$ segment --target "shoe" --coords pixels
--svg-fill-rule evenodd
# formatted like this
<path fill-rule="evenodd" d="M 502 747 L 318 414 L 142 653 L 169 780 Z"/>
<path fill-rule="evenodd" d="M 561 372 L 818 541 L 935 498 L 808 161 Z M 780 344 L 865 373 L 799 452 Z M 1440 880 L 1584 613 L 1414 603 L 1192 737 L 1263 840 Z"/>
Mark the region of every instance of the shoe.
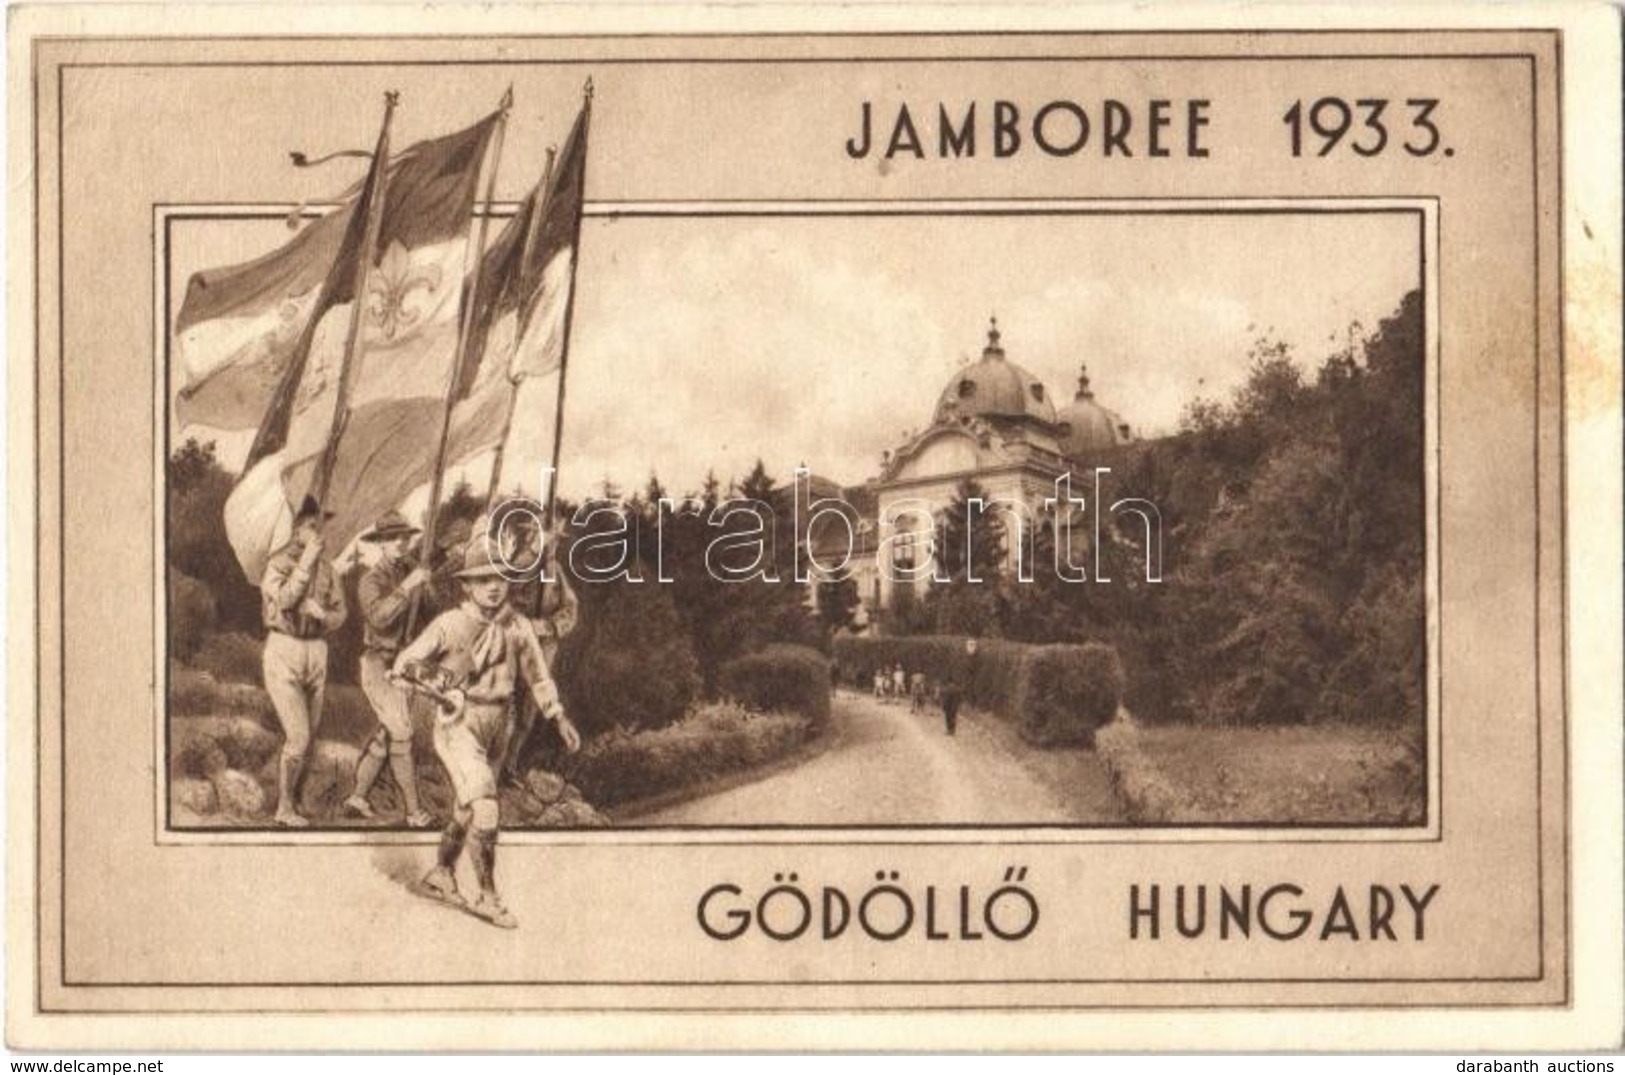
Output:
<path fill-rule="evenodd" d="M 418 882 L 418 886 L 425 894 L 449 903 L 461 903 L 462 899 L 454 876 L 450 870 L 437 865 Z"/>
<path fill-rule="evenodd" d="M 518 925 L 517 919 L 508 911 L 494 892 L 484 892 L 477 901 L 468 907 L 471 912 L 500 928 L 509 929 L 516 929 Z"/>
<path fill-rule="evenodd" d="M 279 810 L 274 817 L 274 821 L 278 826 L 292 828 L 305 828 L 310 826 L 309 820 L 296 812 Z"/>
<path fill-rule="evenodd" d="M 432 827 L 435 823 L 435 818 L 427 810 L 419 810 L 407 815 L 404 820 L 407 827 L 418 829 Z"/>
<path fill-rule="evenodd" d="M 373 819 L 376 815 L 369 802 L 364 798 L 358 795 L 352 795 L 344 800 L 342 806 L 345 811 L 367 819 Z"/>

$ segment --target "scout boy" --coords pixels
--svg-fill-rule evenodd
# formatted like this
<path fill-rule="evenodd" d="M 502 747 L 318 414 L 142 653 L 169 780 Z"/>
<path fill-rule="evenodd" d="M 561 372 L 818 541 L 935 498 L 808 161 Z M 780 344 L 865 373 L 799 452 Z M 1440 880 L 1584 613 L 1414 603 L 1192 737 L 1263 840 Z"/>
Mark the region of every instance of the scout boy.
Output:
<path fill-rule="evenodd" d="M 414 597 L 431 579 L 430 571 L 416 564 L 410 554 L 412 539 L 422 532 L 394 510 L 380 517 L 373 528 L 360 536 L 360 541 L 378 546 L 378 558 L 359 581 L 357 600 L 363 619 L 363 650 L 359 664 L 359 683 L 380 725 L 368 741 L 358 762 L 353 793 L 344 801 L 345 810 L 366 818 L 375 817 L 367 796 L 387 762 L 403 798 L 406 825 L 417 829 L 429 825 L 434 818 L 420 806 L 412 748 L 412 724 L 407 693 L 387 678 L 394 660 L 402 647 Z"/>
<path fill-rule="evenodd" d="M 544 583 L 545 555 L 542 549 L 542 533 L 533 516 L 520 512 L 504 520 L 499 516 L 486 516 L 476 521 L 473 533 L 483 534 L 500 549 L 510 578 L 518 579 L 510 589 L 510 600 L 515 608 L 530 619 L 543 653 L 547 668 L 551 670 L 563 640 L 573 631 L 579 619 L 579 601 L 562 571 Z M 512 714 L 513 721 L 500 753 L 499 776 L 513 783 L 522 779 L 527 743 L 535 726 L 536 710 L 527 698 L 519 696 Z"/>
<path fill-rule="evenodd" d="M 342 588 L 324 553 L 321 526 L 326 517 L 314 497 L 306 496 L 295 516 L 291 540 L 271 556 L 261 582 L 262 613 L 267 632 L 262 664 L 265 685 L 285 737 L 278 768 L 278 798 L 274 822 L 285 827 L 306 827 L 310 822 L 297 811 L 297 791 L 311 739 L 321 720 L 328 659 L 326 636 L 342 625 L 348 612 Z"/>
<path fill-rule="evenodd" d="M 418 887 L 432 897 L 460 905 L 501 928 L 518 926 L 495 891 L 494 868 L 499 816 L 496 758 L 507 729 L 517 686 L 527 687 L 543 719 L 554 720 L 568 751 L 579 749 L 580 735 L 564 713 L 531 621 L 511 609 L 504 568 L 483 535 L 477 534 L 465 550 L 462 569 L 456 573 L 465 596 L 461 604 L 439 616 L 397 656 L 393 674 L 405 685 L 428 688 L 443 704 L 432 736 L 436 751 L 451 780 L 456 800 L 453 816 L 443 832 L 436 863 Z M 474 903 L 465 903 L 458 891 L 453 867 L 468 844 L 472 868 L 480 891 Z"/>

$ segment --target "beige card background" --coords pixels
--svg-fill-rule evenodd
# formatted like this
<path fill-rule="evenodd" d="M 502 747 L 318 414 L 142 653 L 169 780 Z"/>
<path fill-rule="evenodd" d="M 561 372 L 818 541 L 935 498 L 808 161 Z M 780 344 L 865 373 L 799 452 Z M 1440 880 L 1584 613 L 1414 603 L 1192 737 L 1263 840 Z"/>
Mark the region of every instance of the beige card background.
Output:
<path fill-rule="evenodd" d="M 8 1023 L 14 1043 L 467 1045 L 842 1044 L 1233 1046 L 1607 1045 L 1619 1037 L 1619 480 L 1617 27 L 1605 12 L 1551 7 L 1493 17 L 1474 11 L 1363 12 L 1350 33 L 1288 32 L 1324 17 L 1179 11 L 1130 16 L 1045 8 L 983 16 L 942 10 L 700 12 L 300 12 L 297 39 L 262 36 L 297 24 L 262 11 L 149 14 L 24 11 L 13 23 L 11 896 Z M 164 450 L 154 325 L 155 205 L 289 201 L 287 175 L 266 165 L 290 146 L 347 145 L 370 127 L 383 89 L 403 91 L 399 144 L 465 120 L 506 86 L 564 116 L 587 73 L 597 84 L 589 201 L 880 199 L 1360 199 L 1417 208 L 1429 314 L 1435 518 L 1433 804 L 1425 829 L 1388 832 L 616 832 L 513 842 L 502 867 L 525 929 L 515 936 L 459 921 L 405 936 L 391 864 L 427 858 L 426 847 L 309 840 L 173 841 L 155 818 L 154 729 L 162 718 L 154 469 Z M 1147 97 L 1213 98 L 1215 156 L 1202 162 L 1017 159 L 878 170 L 840 153 L 857 101 Z M 882 868 L 921 884 L 995 886 L 1007 867 L 1024 866 L 1043 911 L 1042 937 L 1007 945 L 715 943 L 694 927 L 697 896 L 722 880 L 759 892 L 777 871 L 859 890 Z M 1129 942 L 1124 931 L 1129 884 L 1279 882 L 1316 892 L 1381 883 L 1442 884 L 1421 944 Z M 1452 159 L 1292 160 L 1283 147 L 1284 103 L 1328 92 L 1448 101 Z M 543 131 L 516 124 L 507 153 L 538 160 Z M 507 168 L 500 201 L 522 197 L 520 169 Z M 1189 33 L 1203 21 L 1270 33 Z M 630 29 L 716 36 L 611 36 Z M 411 1011 L 410 1019 L 331 1014 Z"/>

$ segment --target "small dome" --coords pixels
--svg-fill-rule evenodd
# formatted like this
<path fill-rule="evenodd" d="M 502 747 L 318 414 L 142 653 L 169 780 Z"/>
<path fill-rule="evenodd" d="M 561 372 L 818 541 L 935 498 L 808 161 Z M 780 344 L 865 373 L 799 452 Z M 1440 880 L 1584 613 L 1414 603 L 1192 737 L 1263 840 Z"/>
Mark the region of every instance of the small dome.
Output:
<path fill-rule="evenodd" d="M 1117 415 L 1096 402 L 1087 373 L 1087 367 L 1080 368 L 1078 388 L 1073 401 L 1061 409 L 1057 417 L 1062 426 L 1061 447 L 1064 454 L 1075 459 L 1130 442 L 1133 438 L 1128 425 Z"/>
<path fill-rule="evenodd" d="M 1027 370 L 1007 360 L 1001 344 L 997 321 L 993 319 L 990 326 L 987 345 L 980 360 L 960 369 L 940 394 L 933 422 L 972 417 L 1008 418 L 1028 418 L 1052 424 L 1056 419 L 1054 406 L 1044 385 Z"/>

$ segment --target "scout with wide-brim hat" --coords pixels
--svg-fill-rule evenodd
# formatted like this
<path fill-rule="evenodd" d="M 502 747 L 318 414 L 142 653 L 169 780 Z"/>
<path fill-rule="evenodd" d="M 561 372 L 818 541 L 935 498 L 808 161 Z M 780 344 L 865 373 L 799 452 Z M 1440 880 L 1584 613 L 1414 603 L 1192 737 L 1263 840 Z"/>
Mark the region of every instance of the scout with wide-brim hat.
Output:
<path fill-rule="evenodd" d="M 501 818 L 497 769 L 505 741 L 511 736 L 514 695 L 523 687 L 542 717 L 555 721 L 567 750 L 579 749 L 581 737 L 566 715 L 532 624 L 509 606 L 507 587 L 490 585 L 509 574 L 496 548 L 481 535 L 465 547 L 455 576 L 464 583 L 468 599 L 438 616 L 396 656 L 392 671 L 396 681 L 410 688 L 425 681 L 425 667 L 437 667 L 450 672 L 461 691 L 460 700 L 452 697 L 453 713 L 434 722 L 431 741 L 452 786 L 454 809 L 442 834 L 435 864 L 419 883 L 416 890 L 438 900 L 462 906 L 495 925 L 511 929 L 518 924 L 497 893 L 495 874 L 498 834 Z M 466 852 L 480 894 L 466 902 L 457 888 L 456 867 Z"/>
<path fill-rule="evenodd" d="M 406 694 L 388 679 L 392 661 L 405 643 L 414 604 L 430 575 L 416 565 L 406 546 L 409 538 L 422 532 L 393 509 L 382 514 L 371 529 L 358 536 L 360 541 L 374 544 L 379 553 L 357 582 L 355 594 L 363 614 L 362 650 L 358 670 L 358 682 L 378 721 L 357 760 L 354 787 L 341 806 L 348 812 L 364 818 L 376 817 L 367 796 L 387 765 L 402 796 L 407 827 L 418 828 L 432 824 L 432 816 L 421 807 L 412 752 L 413 724 Z"/>
<path fill-rule="evenodd" d="M 454 573 L 454 577 L 461 579 L 478 579 L 509 576 L 514 568 L 503 563 L 497 555 L 490 542 L 481 536 L 470 542 L 464 549 L 462 568 Z"/>
<path fill-rule="evenodd" d="M 359 536 L 359 540 L 370 543 L 377 543 L 420 534 L 421 529 L 412 525 L 397 511 L 390 510 L 380 516 L 373 527 Z"/>

